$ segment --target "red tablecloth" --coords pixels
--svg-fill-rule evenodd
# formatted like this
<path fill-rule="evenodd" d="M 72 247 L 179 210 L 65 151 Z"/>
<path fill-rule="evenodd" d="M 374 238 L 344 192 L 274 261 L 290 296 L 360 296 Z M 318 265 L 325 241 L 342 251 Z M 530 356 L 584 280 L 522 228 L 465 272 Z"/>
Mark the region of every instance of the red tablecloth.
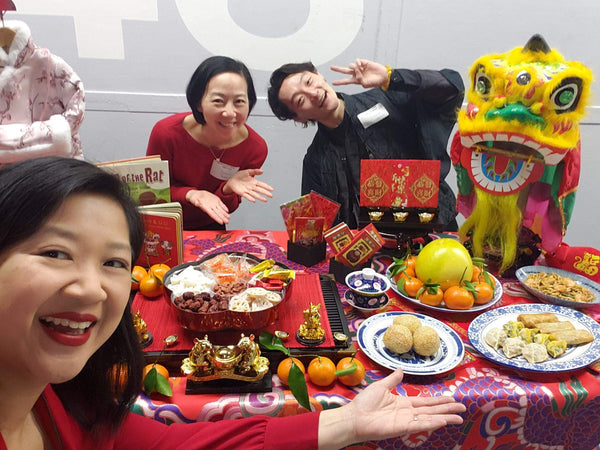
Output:
<path fill-rule="evenodd" d="M 543 448 L 588 449 L 596 447 L 600 442 L 600 365 L 562 374 L 525 373 L 512 370 L 482 358 L 467 340 L 467 328 L 475 313 L 445 313 L 424 309 L 392 294 L 387 310 L 415 311 L 432 316 L 453 328 L 462 338 L 465 345 L 465 358 L 452 372 L 439 376 L 405 376 L 404 382 L 397 387 L 398 393 L 409 395 L 452 395 L 467 406 L 464 425 L 447 427 L 433 433 L 406 436 L 402 438 L 353 446 L 365 448 L 507 448 L 534 449 Z M 274 375 L 272 392 L 257 394 L 219 394 L 185 395 L 186 379 L 175 377 L 170 379 L 173 390 L 172 398 L 140 396 L 136 404 L 137 412 L 166 423 L 222 420 L 261 414 L 281 416 L 303 412 L 291 394 Z M 216 251 L 247 251 L 263 258 L 271 257 L 295 269 L 313 273 L 325 273 L 328 269 L 327 261 L 308 268 L 287 260 L 285 251 L 287 236 L 283 231 L 240 231 L 220 232 L 185 232 L 185 261 L 192 261 Z M 359 351 L 357 356 L 367 368 L 367 377 L 363 386 L 348 388 L 336 382 L 327 388 L 317 388 L 308 382 L 311 403 L 315 409 L 327 409 L 344 404 L 354 397 L 365 385 L 388 374 L 389 370 L 376 364 Z M 504 296 L 495 307 L 516 303 L 532 302 L 516 282 L 503 280 Z M 352 337 L 365 318 L 343 302 Z M 586 311 L 597 321 L 600 317 L 600 309 Z M 346 287 L 338 283 L 342 298 Z"/>

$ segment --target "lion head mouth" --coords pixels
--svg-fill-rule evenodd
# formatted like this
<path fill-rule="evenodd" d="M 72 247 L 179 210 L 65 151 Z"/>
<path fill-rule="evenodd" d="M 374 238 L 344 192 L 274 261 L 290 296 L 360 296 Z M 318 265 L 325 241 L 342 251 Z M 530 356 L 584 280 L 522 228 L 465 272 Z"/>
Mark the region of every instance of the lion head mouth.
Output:
<path fill-rule="evenodd" d="M 481 133 L 461 134 L 461 142 L 464 147 L 471 148 L 479 152 L 485 152 L 504 156 L 509 158 L 531 162 L 540 162 L 549 165 L 557 165 L 564 157 L 568 150 L 557 148 L 542 144 L 529 136 L 524 134 L 501 132 L 485 132 Z"/>

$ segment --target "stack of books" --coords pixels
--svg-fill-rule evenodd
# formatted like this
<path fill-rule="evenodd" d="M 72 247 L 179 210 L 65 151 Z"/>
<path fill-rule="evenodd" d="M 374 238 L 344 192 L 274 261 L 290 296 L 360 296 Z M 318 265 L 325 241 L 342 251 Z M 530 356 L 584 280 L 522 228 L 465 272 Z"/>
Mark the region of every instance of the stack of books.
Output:
<path fill-rule="evenodd" d="M 131 196 L 139 206 L 139 211 L 143 219 L 145 232 L 143 249 L 136 264 L 147 268 L 155 264 L 162 263 L 173 267 L 183 262 L 183 243 L 182 208 L 180 203 L 171 201 L 168 161 L 164 161 L 157 155 L 145 157 L 99 163 L 98 166 L 114 174 L 123 180 L 129 187 Z"/>

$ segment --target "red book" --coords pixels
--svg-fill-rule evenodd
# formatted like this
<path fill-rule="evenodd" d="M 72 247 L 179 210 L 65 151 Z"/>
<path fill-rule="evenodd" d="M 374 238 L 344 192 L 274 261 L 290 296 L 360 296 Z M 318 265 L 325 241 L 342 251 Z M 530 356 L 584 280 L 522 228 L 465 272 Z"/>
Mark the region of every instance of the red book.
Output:
<path fill-rule="evenodd" d="M 101 168 L 118 176 L 129 186 L 130 194 L 135 201 L 140 205 L 146 205 L 163 203 L 167 203 L 171 201 L 170 194 L 170 182 L 168 161 L 162 161 L 158 155 L 128 159 L 123 160 L 106 162 L 97 164 Z"/>
<path fill-rule="evenodd" d="M 155 264 L 163 263 L 173 267 L 183 262 L 183 239 L 182 216 L 181 204 L 175 202 L 156 205 L 152 205 L 140 207 L 139 209 L 144 225 L 144 242 L 142 250 L 136 264 L 147 268 Z"/>

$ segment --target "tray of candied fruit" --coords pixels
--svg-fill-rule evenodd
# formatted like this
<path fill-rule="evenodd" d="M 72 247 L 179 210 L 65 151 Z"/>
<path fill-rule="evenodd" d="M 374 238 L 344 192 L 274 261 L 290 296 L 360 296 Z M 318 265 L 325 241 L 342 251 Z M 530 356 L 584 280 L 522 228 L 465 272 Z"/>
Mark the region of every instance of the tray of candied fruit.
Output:
<path fill-rule="evenodd" d="M 249 253 L 235 252 L 223 252 L 209 255 L 197 261 L 182 264 L 174 267 L 166 273 L 163 280 L 168 303 L 175 312 L 178 322 L 185 328 L 198 331 L 211 331 L 231 329 L 248 330 L 260 329 L 276 322 L 281 303 L 285 301 L 287 289 L 296 274 L 286 266 L 271 259 L 263 260 Z"/>

